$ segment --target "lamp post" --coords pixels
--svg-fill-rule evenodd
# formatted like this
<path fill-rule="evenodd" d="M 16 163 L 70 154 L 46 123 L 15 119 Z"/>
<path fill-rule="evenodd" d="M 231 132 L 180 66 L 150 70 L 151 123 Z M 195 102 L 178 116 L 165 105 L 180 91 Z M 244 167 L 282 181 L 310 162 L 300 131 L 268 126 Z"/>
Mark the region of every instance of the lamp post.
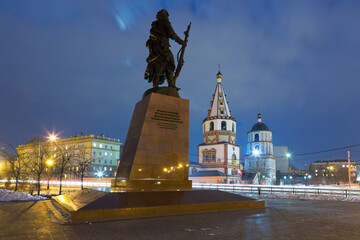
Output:
<path fill-rule="evenodd" d="M 47 190 L 49 190 L 49 186 L 50 174 L 50 168 L 53 164 L 53 160 L 52 159 L 48 159 L 46 162 L 46 164 L 48 167 L 48 177 Z"/>

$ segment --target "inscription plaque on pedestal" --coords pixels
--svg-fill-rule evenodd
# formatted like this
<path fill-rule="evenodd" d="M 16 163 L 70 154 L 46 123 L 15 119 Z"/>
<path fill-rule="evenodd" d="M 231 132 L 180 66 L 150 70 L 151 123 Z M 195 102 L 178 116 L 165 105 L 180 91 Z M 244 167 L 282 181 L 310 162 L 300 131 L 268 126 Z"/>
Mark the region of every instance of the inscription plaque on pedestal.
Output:
<path fill-rule="evenodd" d="M 188 180 L 189 116 L 189 100 L 174 97 L 156 93 L 151 93 L 136 104 L 130 125 L 119 167 L 117 171 L 116 179 L 112 183 L 112 187 L 129 190 L 139 191 L 144 190 L 187 190 L 191 189 L 191 181 Z"/>

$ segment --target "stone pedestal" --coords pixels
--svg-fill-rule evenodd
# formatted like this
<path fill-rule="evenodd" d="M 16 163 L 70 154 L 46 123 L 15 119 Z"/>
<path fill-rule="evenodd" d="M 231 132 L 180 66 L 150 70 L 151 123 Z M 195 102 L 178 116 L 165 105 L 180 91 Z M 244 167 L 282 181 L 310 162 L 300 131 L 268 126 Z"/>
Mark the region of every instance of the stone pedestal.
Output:
<path fill-rule="evenodd" d="M 130 125 L 119 167 L 117 171 L 116 179 L 112 181 L 112 186 L 113 190 L 139 191 L 155 190 L 190 190 L 192 185 L 188 178 L 189 116 L 189 100 L 174 97 L 156 93 L 151 93 L 136 104 Z"/>

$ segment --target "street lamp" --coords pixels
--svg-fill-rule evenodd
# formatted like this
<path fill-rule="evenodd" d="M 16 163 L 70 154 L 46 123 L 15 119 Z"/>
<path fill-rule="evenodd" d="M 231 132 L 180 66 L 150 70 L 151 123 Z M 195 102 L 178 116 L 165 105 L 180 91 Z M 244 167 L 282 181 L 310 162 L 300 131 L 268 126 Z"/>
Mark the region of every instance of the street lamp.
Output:
<path fill-rule="evenodd" d="M 50 174 L 50 168 L 53 164 L 54 163 L 52 159 L 48 159 L 46 162 L 46 164 L 48 167 L 48 179 L 47 190 L 49 190 L 49 186 Z"/>

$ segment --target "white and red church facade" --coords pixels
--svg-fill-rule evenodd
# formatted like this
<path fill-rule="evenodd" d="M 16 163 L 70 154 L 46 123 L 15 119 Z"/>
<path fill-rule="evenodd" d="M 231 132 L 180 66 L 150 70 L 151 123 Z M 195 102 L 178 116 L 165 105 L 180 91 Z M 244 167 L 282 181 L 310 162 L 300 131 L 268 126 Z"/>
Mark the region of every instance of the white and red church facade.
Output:
<path fill-rule="evenodd" d="M 219 68 L 219 71 L 216 76 L 217 78 L 217 83 L 210 106 L 207 117 L 203 121 L 203 143 L 197 146 L 197 163 L 196 170 L 199 171 L 216 172 L 221 174 L 221 182 L 226 183 L 240 183 L 241 181 L 240 171 L 241 167 L 240 152 L 240 147 L 236 145 L 236 122 L 235 118 L 231 116 L 231 112 L 222 85 L 222 75 Z"/>

